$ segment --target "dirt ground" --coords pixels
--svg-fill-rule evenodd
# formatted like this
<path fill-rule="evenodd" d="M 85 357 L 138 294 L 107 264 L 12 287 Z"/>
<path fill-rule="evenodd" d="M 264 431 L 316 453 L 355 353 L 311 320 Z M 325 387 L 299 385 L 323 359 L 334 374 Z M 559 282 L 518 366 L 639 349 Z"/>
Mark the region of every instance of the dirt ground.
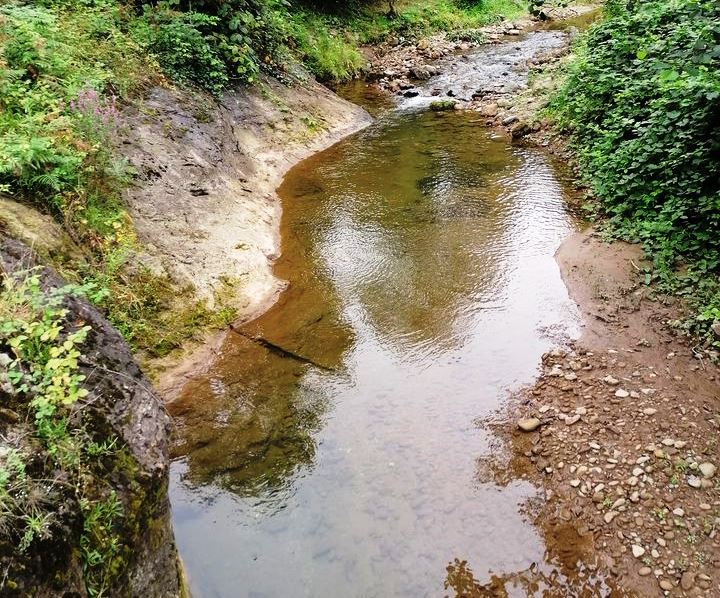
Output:
<path fill-rule="evenodd" d="M 546 541 L 549 561 L 558 564 L 556 575 L 570 585 L 551 583 L 550 596 L 720 596 L 720 546 L 717 535 L 720 524 L 720 490 L 718 434 L 720 426 L 720 370 L 686 339 L 673 333 L 668 323 L 682 315 L 680 306 L 651 295 L 636 274 L 642 260 L 637 247 L 621 243 L 606 244 L 590 231 L 570 236 L 556 255 L 570 293 L 582 311 L 585 323 L 581 337 L 566 347 L 555 349 L 543 357 L 542 374 L 536 384 L 513 399 L 507 410 L 487 425 L 509 441 L 510 453 L 483 469 L 500 483 L 516 477 L 527 478 L 545 490 L 546 500 L 531 506 L 531 515 Z M 517 584 L 516 578 L 483 589 L 476 595 L 505 596 L 506 584 Z M 529 577 L 537 583 L 549 581 L 537 572 Z"/>

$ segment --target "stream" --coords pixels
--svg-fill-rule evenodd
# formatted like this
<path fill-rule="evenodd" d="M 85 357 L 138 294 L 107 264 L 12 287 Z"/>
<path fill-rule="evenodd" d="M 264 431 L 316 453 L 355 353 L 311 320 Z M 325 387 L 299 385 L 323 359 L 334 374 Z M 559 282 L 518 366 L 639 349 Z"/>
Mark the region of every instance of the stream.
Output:
<path fill-rule="evenodd" d="M 171 491 L 176 535 L 194 597 L 365 597 L 462 595 L 469 587 L 534 568 L 554 569 L 545 542 L 527 514 L 528 506 L 539 490 L 519 479 L 503 486 L 480 480 L 480 461 L 503 446 L 479 423 L 501 406 L 510 393 L 533 381 L 545 350 L 578 334 L 578 315 L 562 281 L 553 253 L 576 224 L 567 209 L 564 179 L 542 151 L 515 146 L 478 125 L 476 113 L 428 111 L 424 93 L 383 112 L 373 125 L 292 168 L 278 191 L 283 203 L 282 256 L 275 265 L 276 276 L 290 283 L 278 301 L 265 315 L 231 333 L 205 376 L 191 381 L 171 408 L 179 429 L 171 475 Z M 562 32 L 540 31 L 472 53 L 423 89 L 509 85 L 523 85 L 522 74 L 504 74 L 538 50 L 564 43 Z"/>

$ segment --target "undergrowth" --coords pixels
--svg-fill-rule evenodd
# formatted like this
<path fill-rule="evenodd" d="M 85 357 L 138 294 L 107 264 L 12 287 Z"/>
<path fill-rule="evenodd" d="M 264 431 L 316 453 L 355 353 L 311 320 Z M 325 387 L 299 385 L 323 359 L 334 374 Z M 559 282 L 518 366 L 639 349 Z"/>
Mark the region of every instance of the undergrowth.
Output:
<path fill-rule="evenodd" d="M 72 407 L 90 394 L 79 368 L 82 347 L 91 328 L 81 322 L 68 322 L 68 312 L 63 303 L 68 294 L 86 294 L 93 291 L 92 286 L 69 286 L 48 291 L 42 289 L 39 270 L 32 270 L 4 275 L 0 297 L 0 393 L 6 418 L 12 413 L 29 424 L 29 436 L 17 435 L 5 437 L 0 445 L 0 543 L 16 546 L 21 555 L 41 544 L 46 545 L 67 540 L 61 513 L 67 501 L 77 504 L 82 523 L 79 541 L 85 582 L 90 596 L 101 596 L 112 581 L 115 570 L 112 563 L 120 557 L 120 539 L 114 528 L 124 511 L 113 489 L 103 479 L 108 475 L 102 459 L 118 450 L 115 438 L 95 439 L 83 420 L 83 415 Z M 13 580 L 2 579 L 0 590 Z"/>
<path fill-rule="evenodd" d="M 720 138 L 717 134 L 720 124 L 720 4 L 711 0 L 639 0 L 630 3 L 616 0 L 606 5 L 606 19 L 592 27 L 577 50 L 566 81 L 550 106 L 560 126 L 569 131 L 583 174 L 595 197 L 589 209 L 605 219 L 606 234 L 641 243 L 654 264 L 646 276 L 647 282 L 655 282 L 660 290 L 684 296 L 694 314 L 684 325 L 688 330 L 705 338 L 706 344 L 720 347 L 720 340 L 710 328 L 720 317 Z"/>
<path fill-rule="evenodd" d="M 134 348 L 154 357 L 165 355 L 195 333 L 198 328 L 223 324 L 233 315 L 229 309 L 211 310 L 174 287 L 170 280 L 136 265 L 130 266 L 138 245 L 120 194 L 133 178 L 133 170 L 114 148 L 121 128 L 119 116 L 120 103 L 130 101 L 147 85 L 160 79 L 158 62 L 148 56 L 142 36 L 129 34 L 145 23 L 124 3 L 101 1 L 96 2 L 47 2 L 36 4 L 12 2 L 0 7 L 0 191 L 35 205 L 61 222 L 76 244 L 87 252 L 88 262 L 64 267 L 63 274 L 77 282 L 92 282 L 96 290 L 90 298 L 101 307 Z"/>
<path fill-rule="evenodd" d="M 450 0 L 424 0 L 404 3 L 397 6 L 393 15 L 376 4 L 367 5 L 359 4 L 339 12 L 330 13 L 307 9 L 292 12 L 290 31 L 290 43 L 295 52 L 310 70 L 321 80 L 342 81 L 358 75 L 365 68 L 366 62 L 359 49 L 363 45 L 379 43 L 392 36 L 399 41 L 416 39 L 439 32 L 455 33 L 469 31 L 506 18 L 513 18 L 525 12 L 526 6 L 524 2 L 513 0 L 481 0 L 474 2 L 462 2 Z"/>

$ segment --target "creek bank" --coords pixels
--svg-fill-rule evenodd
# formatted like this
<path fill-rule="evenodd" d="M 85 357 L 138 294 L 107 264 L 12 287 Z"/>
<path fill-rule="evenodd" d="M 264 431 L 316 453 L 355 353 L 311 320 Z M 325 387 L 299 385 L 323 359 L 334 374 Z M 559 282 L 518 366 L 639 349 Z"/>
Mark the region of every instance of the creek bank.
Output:
<path fill-rule="evenodd" d="M 556 255 L 571 296 L 583 312 L 585 323 L 580 339 L 550 352 L 543 357 L 542 374 L 536 384 L 516 397 L 499 420 L 488 425 L 510 441 L 511 451 L 508 462 L 491 466 L 498 478 L 526 478 L 545 489 L 547 499 L 533 511 L 537 525 L 551 544 L 556 529 L 571 525 L 590 547 L 575 569 L 591 566 L 605 572 L 611 581 L 629 595 L 654 596 L 708 596 L 720 593 L 720 491 L 716 471 L 720 458 L 717 439 L 720 426 L 720 369 L 706 360 L 689 339 L 672 333 L 668 323 L 681 317 L 682 305 L 664 297 L 655 297 L 638 280 L 637 268 L 641 263 L 639 247 L 621 243 L 605 244 L 590 231 L 569 237 Z M 520 431 L 518 423 L 534 417 L 540 422 L 537 430 Z"/>
<path fill-rule="evenodd" d="M 128 134 L 121 149 L 138 173 L 137 184 L 126 191 L 125 198 L 145 254 L 140 259 L 212 304 L 219 298 L 236 310 L 238 322 L 254 318 L 273 303 L 285 284 L 273 275 L 271 265 L 280 253 L 279 223 L 282 210 L 275 191 L 286 171 L 295 163 L 369 124 L 372 119 L 363 109 L 344 100 L 311 78 L 297 79 L 287 85 L 266 77 L 256 87 L 244 87 L 229 91 L 216 101 L 205 95 L 164 88 L 152 89 L 141 107 L 125 114 Z M 158 387 L 164 398 L 173 398 L 189 376 L 206 366 L 225 333 L 207 333 L 199 350 L 196 345 L 187 346 L 184 352 L 151 363 L 153 370 L 160 372 Z"/>
<path fill-rule="evenodd" d="M 91 327 L 81 349 L 78 373 L 84 376 L 88 394 L 69 406 L 62 428 L 70 437 L 58 440 L 53 455 L 44 446 L 26 409 L 35 389 L 23 393 L 7 383 L 8 371 L 1 371 L 0 397 L 3 407 L 0 414 L 0 462 L 7 477 L 11 455 L 20 455 L 26 465 L 10 487 L 4 486 L 3 534 L 0 538 L 0 563 L 3 572 L 0 588 L 2 596 L 88 596 L 88 585 L 114 596 L 141 596 L 171 598 L 183 595 L 183 586 L 171 522 L 168 495 L 168 440 L 171 423 L 163 405 L 133 359 L 128 345 L 95 308 L 83 299 L 68 295 L 64 300 L 64 327 L 71 329 L 86 325 Z M 23 244 L 0 233 L 0 270 L 5 277 L 38 267 L 38 257 Z M 34 518 L 43 520 L 24 551 L 12 541 L 18 508 L 22 510 L 21 500 L 27 500 L 27 527 Z M 40 268 L 40 285 L 45 296 L 65 284 L 51 269 Z M 108 500 L 117 501 L 118 512 L 109 521 L 92 519 Z M 105 448 L 96 459 L 82 442 L 83 437 Z M 3 351 L 0 355 L 0 371 L 8 368 L 12 358 Z M 28 486 L 26 498 L 18 497 L 17 484 Z M 74 454 L 80 465 L 65 463 Z"/>

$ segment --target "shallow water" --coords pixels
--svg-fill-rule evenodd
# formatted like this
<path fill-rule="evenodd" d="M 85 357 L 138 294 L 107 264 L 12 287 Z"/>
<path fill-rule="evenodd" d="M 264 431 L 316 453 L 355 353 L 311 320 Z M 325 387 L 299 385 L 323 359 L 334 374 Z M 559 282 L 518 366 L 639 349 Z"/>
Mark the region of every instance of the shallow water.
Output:
<path fill-rule="evenodd" d="M 474 94 L 491 97 L 518 92 L 528 84 L 528 64 L 532 59 L 565 46 L 569 35 L 561 30 L 544 29 L 513 38 L 506 42 L 484 45 L 464 53 L 452 54 L 435 62 L 441 73 L 418 85 L 414 90 L 419 95 L 402 99 L 400 105 L 405 108 L 427 106 L 433 101 L 450 97 L 467 101 L 471 100 Z"/>
<path fill-rule="evenodd" d="M 543 540 L 521 511 L 537 490 L 521 480 L 502 487 L 478 481 L 478 460 L 495 448 L 493 438 L 476 423 L 499 406 L 510 391 L 533 380 L 541 354 L 557 340 L 576 334 L 577 319 L 552 254 L 573 226 L 555 170 L 540 151 L 517 148 L 477 127 L 471 114 L 393 111 L 365 130 L 300 164 L 289 173 L 279 191 L 283 202 L 282 253 L 275 272 L 290 285 L 270 312 L 231 335 L 206 377 L 192 382 L 171 409 L 180 425 L 171 488 L 177 539 L 195 596 L 438 596 L 453 592 L 455 561 L 467 561 L 477 581 L 527 570 L 545 558 Z"/>

